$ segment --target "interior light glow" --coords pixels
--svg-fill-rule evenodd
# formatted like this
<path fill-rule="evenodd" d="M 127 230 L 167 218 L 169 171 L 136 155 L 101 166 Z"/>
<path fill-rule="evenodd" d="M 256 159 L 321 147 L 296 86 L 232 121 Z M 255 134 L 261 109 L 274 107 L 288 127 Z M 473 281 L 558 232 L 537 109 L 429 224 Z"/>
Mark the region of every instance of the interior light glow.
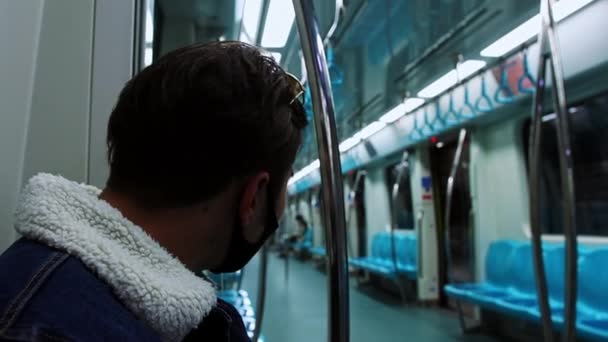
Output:
<path fill-rule="evenodd" d="M 440 94 L 449 88 L 453 86 L 458 82 L 458 78 L 462 79 L 471 75 L 485 66 L 486 62 L 479 60 L 468 60 L 458 65 L 458 74 L 455 69 L 454 69 L 444 75 L 418 92 L 418 96 L 424 98 L 432 98 Z"/>
<path fill-rule="evenodd" d="M 405 109 L 406 113 L 409 113 L 415 110 L 421 106 L 425 103 L 425 100 L 420 98 L 409 98 L 404 101 Z"/>
<path fill-rule="evenodd" d="M 458 71 L 460 79 L 462 79 L 466 78 L 470 76 L 479 70 L 486 66 L 487 63 L 485 61 L 477 60 L 468 60 L 458 65 Z"/>
<path fill-rule="evenodd" d="M 501 57 L 527 41 L 539 33 L 540 25 L 540 15 L 537 14 L 497 40 L 481 51 L 481 56 L 488 57 Z M 560 0 L 554 6 L 554 18 L 557 23 L 566 18 L 595 0 Z"/>
<path fill-rule="evenodd" d="M 146 10 L 145 27 L 145 34 L 144 32 L 145 37 L 144 39 L 146 44 L 152 44 L 153 42 L 154 34 L 153 15 L 152 10 L 153 12 L 153 8 L 150 4 Z"/>
<path fill-rule="evenodd" d="M 378 121 L 374 121 L 359 132 L 359 135 L 361 139 L 366 139 L 370 137 L 384 128 L 387 125 L 383 122 Z"/>
<path fill-rule="evenodd" d="M 595 0 L 559 0 L 554 6 L 554 12 L 553 10 L 554 19 L 558 22 L 568 17 L 584 7 Z"/>
<path fill-rule="evenodd" d="M 343 153 L 351 149 L 357 145 L 361 140 L 360 136 L 359 134 L 355 134 L 355 135 L 343 141 L 339 146 L 339 151 Z"/>
<path fill-rule="evenodd" d="M 244 10 L 243 14 L 242 23 L 242 29 L 246 34 L 241 33 L 241 41 L 252 43 L 257 35 L 259 28 L 263 0 L 245 0 Z M 248 40 L 243 40 L 242 38 L 246 38 Z"/>
<path fill-rule="evenodd" d="M 281 61 L 282 54 L 278 52 L 271 52 L 272 57 L 276 60 L 277 63 L 280 63 Z"/>
<path fill-rule="evenodd" d="M 294 21 L 295 15 L 293 6 L 290 1 L 282 0 L 271 0 L 268 10 L 267 18 L 264 24 L 264 29 L 261 43 L 263 47 L 270 48 L 280 48 L 285 46 L 287 39 Z"/>
<path fill-rule="evenodd" d="M 297 172 L 289 179 L 288 184 L 289 185 L 293 184 L 309 174 L 314 171 L 320 167 L 320 163 L 319 159 L 316 159 L 315 161 L 301 169 L 301 170 Z"/>
<path fill-rule="evenodd" d="M 420 91 L 419 91 L 417 95 L 424 98 L 431 98 L 436 96 L 457 83 L 457 75 L 454 69 L 446 74 L 424 88 Z"/>
<path fill-rule="evenodd" d="M 397 120 L 406 114 L 405 107 L 405 105 L 406 104 L 402 103 L 392 109 L 382 116 L 379 120 L 385 124 L 389 124 Z"/>
<path fill-rule="evenodd" d="M 557 118 L 557 114 L 556 113 L 553 113 L 545 115 L 542 118 L 542 122 L 547 122 L 553 120 L 555 120 Z"/>
<path fill-rule="evenodd" d="M 416 98 L 408 98 L 401 104 L 395 107 L 381 117 L 379 120 L 387 124 L 393 123 L 402 117 L 406 114 L 414 110 L 422 105 L 425 101 L 424 99 Z"/>

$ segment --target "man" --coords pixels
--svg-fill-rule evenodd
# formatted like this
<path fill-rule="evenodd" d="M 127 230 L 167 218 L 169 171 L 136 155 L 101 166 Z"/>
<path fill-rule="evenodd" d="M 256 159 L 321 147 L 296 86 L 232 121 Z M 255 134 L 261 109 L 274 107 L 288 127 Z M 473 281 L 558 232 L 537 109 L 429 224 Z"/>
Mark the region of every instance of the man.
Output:
<path fill-rule="evenodd" d="M 15 228 L 23 236 L 0 257 L 0 339 L 26 341 L 104 340 L 178 341 L 183 339 L 213 341 L 249 341 L 241 319 L 234 307 L 216 298 L 213 285 L 196 275 L 206 269 L 218 272 L 234 271 L 244 266 L 278 226 L 277 219 L 284 211 L 287 182 L 306 121 L 304 110 L 299 100 L 303 88 L 271 59 L 252 46 L 235 42 L 216 42 L 182 48 L 163 57 L 130 80 L 121 93 L 109 120 L 107 141 L 110 175 L 104 191 L 48 174 L 37 175 L 26 185 L 17 211 Z"/>

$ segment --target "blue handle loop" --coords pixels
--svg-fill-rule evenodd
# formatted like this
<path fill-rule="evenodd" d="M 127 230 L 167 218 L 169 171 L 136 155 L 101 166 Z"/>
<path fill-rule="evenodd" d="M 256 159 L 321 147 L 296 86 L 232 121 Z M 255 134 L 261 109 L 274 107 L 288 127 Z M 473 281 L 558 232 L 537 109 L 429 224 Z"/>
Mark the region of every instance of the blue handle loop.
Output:
<path fill-rule="evenodd" d="M 508 68 L 507 63 L 501 64 L 501 76 L 499 85 L 495 93 L 494 98 L 495 102 L 503 104 L 511 104 L 514 100 L 514 95 L 508 83 Z"/>
<path fill-rule="evenodd" d="M 460 110 L 458 115 L 462 118 L 471 118 L 475 116 L 476 116 L 477 112 L 475 106 L 471 103 L 470 99 L 468 82 L 464 86 L 464 102 L 463 106 Z"/>
<path fill-rule="evenodd" d="M 438 129 L 439 128 L 434 125 L 439 124 L 441 128 L 441 126 L 445 126 L 446 122 L 441 114 L 442 114 L 440 104 L 438 99 L 436 102 L 435 100 L 435 114 L 434 118 L 432 122 L 432 128 L 435 133 Z"/>
<path fill-rule="evenodd" d="M 424 109 L 424 115 L 425 129 L 426 127 L 429 131 L 430 129 L 429 134 L 433 134 L 432 133 L 435 129 L 435 125 L 436 119 L 433 120 L 433 122 L 430 122 L 428 108 L 428 106 L 425 106 Z"/>
<path fill-rule="evenodd" d="M 418 121 L 418 111 L 417 111 L 413 113 L 414 117 L 414 126 L 410 134 L 410 138 L 415 139 L 420 139 L 424 138 L 425 134 L 424 133 L 424 126 L 420 127 Z M 414 134 L 416 134 L 416 137 L 414 137 Z"/>
<path fill-rule="evenodd" d="M 487 89 L 486 78 L 486 74 L 483 74 L 481 81 L 481 92 L 480 96 L 475 103 L 475 108 L 477 112 L 485 113 L 494 110 L 494 106 L 491 98 L 488 93 Z"/>
<path fill-rule="evenodd" d="M 528 52 L 524 50 L 523 55 L 523 73 L 518 81 L 518 92 L 526 94 L 533 94 L 535 91 L 535 86 L 536 82 L 534 77 L 531 73 L 529 66 L 528 56 Z M 526 87 L 523 83 L 527 81 L 526 80 L 530 82 L 531 86 Z"/>
<path fill-rule="evenodd" d="M 457 123 L 460 121 L 460 114 L 455 109 L 453 95 L 453 90 L 449 95 L 448 108 L 446 112 L 444 114 L 444 122 L 447 122 L 452 124 Z M 453 120 L 450 120 L 450 117 L 453 117 Z"/>

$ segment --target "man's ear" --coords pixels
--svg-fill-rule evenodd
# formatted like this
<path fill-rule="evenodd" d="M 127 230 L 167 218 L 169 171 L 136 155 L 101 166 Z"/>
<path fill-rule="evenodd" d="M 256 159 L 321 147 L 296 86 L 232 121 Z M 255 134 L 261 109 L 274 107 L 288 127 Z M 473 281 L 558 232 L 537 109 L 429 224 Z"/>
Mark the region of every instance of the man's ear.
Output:
<path fill-rule="evenodd" d="M 270 177 L 268 172 L 262 171 L 264 172 L 259 172 L 248 178 L 245 183 L 240 202 L 239 209 L 239 218 L 243 227 L 247 227 L 256 222 L 262 222 L 259 219 L 264 217 L 256 217 L 260 215 L 265 215 L 266 211 L 261 207 L 265 204 L 264 196 L 266 196 L 266 191 Z"/>

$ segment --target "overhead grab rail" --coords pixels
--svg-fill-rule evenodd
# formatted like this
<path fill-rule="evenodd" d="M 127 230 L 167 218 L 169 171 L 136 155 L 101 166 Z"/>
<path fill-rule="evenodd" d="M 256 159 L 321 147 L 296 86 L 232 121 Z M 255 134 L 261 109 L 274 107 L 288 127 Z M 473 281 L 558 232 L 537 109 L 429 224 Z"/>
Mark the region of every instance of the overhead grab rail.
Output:
<path fill-rule="evenodd" d="M 349 293 L 345 215 L 342 176 L 335 120 L 335 113 L 327 62 L 312 0 L 293 0 L 296 17 L 296 21 L 302 46 L 313 103 L 314 121 L 317 138 L 323 199 L 323 204 L 325 211 L 324 220 L 326 232 L 326 245 L 329 269 L 328 276 L 328 342 L 349 342 Z"/>
<path fill-rule="evenodd" d="M 451 223 L 451 213 L 454 187 L 454 183 L 461 165 L 462 155 L 467 137 L 468 133 L 466 129 L 462 128 L 459 133 L 458 144 L 454 157 L 449 177 L 447 181 L 446 198 L 446 206 L 444 220 L 444 242 L 446 257 L 448 283 L 454 283 L 454 279 L 451 271 L 453 267 L 452 258 L 450 237 Z M 456 301 L 457 310 L 459 319 L 459 323 L 463 332 L 469 332 L 472 328 L 467 328 L 461 303 L 458 299 Z"/>
<path fill-rule="evenodd" d="M 404 172 L 408 170 L 407 164 L 409 155 L 407 151 L 405 151 L 400 162 L 397 167 L 397 174 L 395 180 L 393 184 L 391 196 L 391 215 L 390 219 L 391 225 L 390 224 L 391 232 L 391 255 L 393 264 L 393 268 L 398 275 L 398 268 L 396 247 L 395 234 L 395 230 L 397 230 L 397 212 L 398 208 L 396 204 L 398 199 L 400 187 Z"/>
<path fill-rule="evenodd" d="M 547 284 L 542 253 L 542 238 L 540 210 L 540 176 L 542 129 L 542 118 L 546 110 L 544 105 L 547 70 L 548 61 L 551 68 L 553 98 L 556 115 L 560 177 L 563 196 L 563 222 L 566 256 L 565 260 L 564 317 L 563 341 L 575 341 L 576 331 L 577 266 L 577 246 L 575 220 L 575 190 L 574 186 L 572 152 L 570 144 L 569 125 L 563 70 L 561 62 L 561 53 L 556 33 L 553 12 L 554 0 L 541 0 L 541 29 L 538 36 L 539 48 L 538 74 L 535 85 L 536 89 L 532 110 L 532 119 L 530 153 L 530 210 L 532 242 L 537 291 L 541 314 L 544 337 L 546 342 L 554 341 L 552 326 L 551 310 L 549 305 Z"/>

